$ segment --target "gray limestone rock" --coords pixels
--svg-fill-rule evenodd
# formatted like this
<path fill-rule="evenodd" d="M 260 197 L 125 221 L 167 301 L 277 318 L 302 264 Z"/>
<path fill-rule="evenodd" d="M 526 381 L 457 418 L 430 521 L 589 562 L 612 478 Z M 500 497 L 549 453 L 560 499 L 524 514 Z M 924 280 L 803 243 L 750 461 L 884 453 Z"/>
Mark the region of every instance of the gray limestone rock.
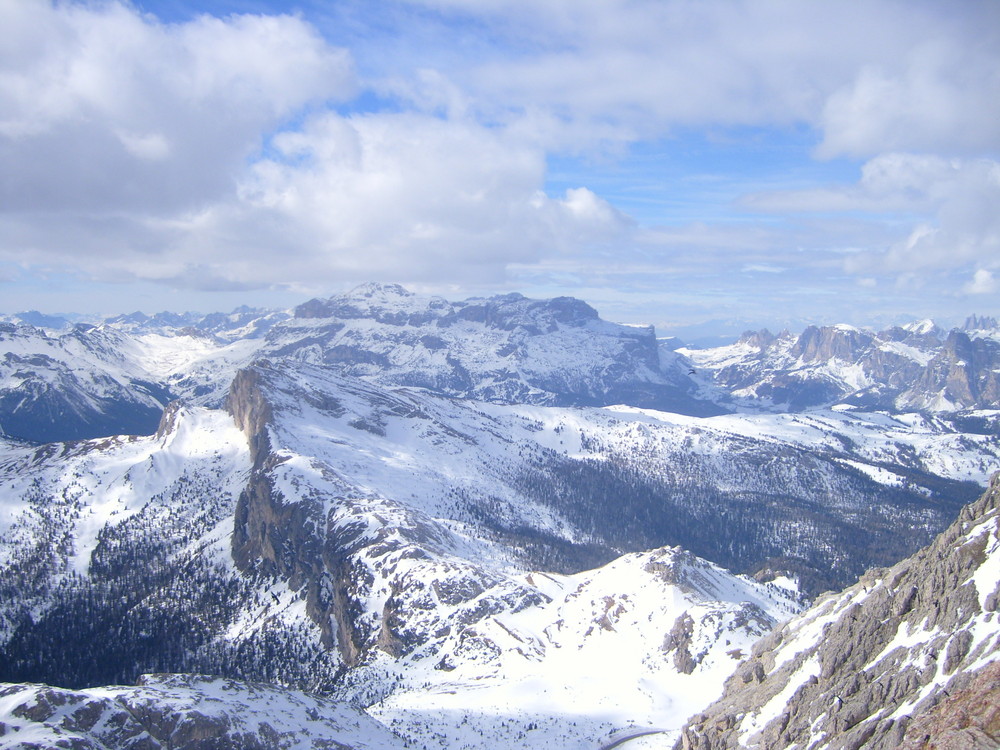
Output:
<path fill-rule="evenodd" d="M 720 750 L 739 747 L 760 750 L 891 750 L 895 748 L 1000 748 L 1000 623 L 996 614 L 997 558 L 1000 552 L 1000 477 L 998 473 L 983 497 L 963 510 L 959 519 L 931 545 L 888 570 L 873 570 L 845 592 L 824 596 L 811 608 L 758 643 L 749 660 L 741 665 L 727 683 L 723 697 L 703 713 L 690 719 L 674 750 Z"/>

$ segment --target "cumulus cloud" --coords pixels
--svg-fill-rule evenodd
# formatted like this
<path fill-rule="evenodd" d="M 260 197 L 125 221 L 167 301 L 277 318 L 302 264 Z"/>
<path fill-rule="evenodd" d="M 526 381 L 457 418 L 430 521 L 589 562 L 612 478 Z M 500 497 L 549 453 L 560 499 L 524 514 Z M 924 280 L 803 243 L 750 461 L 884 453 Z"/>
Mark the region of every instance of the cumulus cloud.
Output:
<path fill-rule="evenodd" d="M 461 59 L 447 71 L 482 109 L 497 117 L 497 103 L 556 147 L 582 148 L 587 141 L 629 140 L 705 125 L 765 125 L 806 123 L 824 134 L 817 153 L 826 158 L 841 155 L 868 156 L 891 150 L 926 150 L 967 153 L 996 143 L 1000 133 L 1000 79 L 996 51 L 1000 46 L 1000 7 L 987 0 L 946 6 L 939 3 L 880 0 L 854 5 L 847 14 L 840 3 L 740 0 L 706 3 L 619 0 L 598 3 L 573 0 L 518 0 L 500 3 L 465 0 L 414 0 L 414 4 L 488 24 L 506 54 L 485 55 L 482 64 Z"/>
<path fill-rule="evenodd" d="M 285 262 L 330 278 L 387 276 L 412 280 L 435 278 L 501 278 L 508 263 L 536 261 L 542 254 L 611 240 L 629 228 L 628 220 L 586 188 L 570 189 L 563 198 L 551 198 L 540 190 L 545 174 L 544 153 L 502 131 L 463 121 L 450 121 L 417 114 L 378 114 L 349 117 L 327 112 L 310 119 L 301 130 L 280 134 L 273 141 L 274 157 L 257 162 L 239 188 L 240 200 L 216 224 L 236 233 L 240 226 L 261 226 L 261 216 L 272 233 L 263 237 L 244 237 L 242 251 L 264 255 L 281 246 Z"/>
<path fill-rule="evenodd" d="M 995 51 L 1000 37 L 995 31 L 1000 25 L 1000 16 L 993 12 L 982 20 L 989 24 L 986 43 L 993 47 L 967 43 L 968 35 L 938 38 L 919 44 L 907 54 L 896 70 L 880 65 L 865 65 L 848 85 L 834 92 L 827 98 L 821 121 L 824 137 L 817 152 L 824 157 L 843 155 L 865 156 L 882 151 L 902 149 L 954 153 L 967 153 L 990 148 L 1000 139 L 1000 73 L 997 68 Z"/>
<path fill-rule="evenodd" d="M 1000 256 L 1000 163 L 991 159 L 958 159 L 923 154 L 889 153 L 874 158 L 863 164 L 860 180 L 855 184 L 841 187 L 771 192 L 747 196 L 742 204 L 761 211 L 775 212 L 840 213 L 859 212 L 896 217 L 895 222 L 903 228 L 903 234 L 883 248 L 868 248 L 853 254 L 844 261 L 846 270 L 858 273 L 884 272 L 893 273 L 910 273 L 936 269 L 957 269 Z"/>
<path fill-rule="evenodd" d="M 124 2 L 85 3 L 24 0 L 0 5 L 0 260 L 38 268 L 74 268 L 106 280 L 153 279 L 183 288 L 232 289 L 382 277 L 411 282 L 495 282 L 513 267 L 553 267 L 572 255 L 577 268 L 617 267 L 619 276 L 651 268 L 706 276 L 745 268 L 778 281 L 832 268 L 873 279 L 882 273 L 942 268 L 995 272 L 987 258 L 998 254 L 996 143 L 1000 142 L 1000 6 L 987 0 L 949 6 L 925 1 L 872 0 L 844 12 L 841 3 L 741 0 L 707 3 L 667 0 L 401 0 L 386 3 L 378 24 L 366 21 L 370 8 L 352 0 L 330 9 L 361 8 L 352 31 L 324 28 L 327 38 L 301 16 L 238 15 L 166 24 Z M 792 221 L 750 222 L 744 216 L 667 226 L 637 225 L 591 183 L 560 180 L 560 189 L 545 192 L 552 155 L 612 159 L 633 143 L 691 130 L 804 127 L 815 136 L 815 157 L 866 159 L 856 185 L 750 195 L 739 208 L 810 217 L 811 226 Z M 985 288 L 991 281 L 981 276 L 968 287 Z"/>
<path fill-rule="evenodd" d="M 972 280 L 964 287 L 964 291 L 968 294 L 992 294 L 1000 292 L 1000 283 L 994 276 L 992 272 L 986 269 L 977 269 L 974 274 Z"/>
<path fill-rule="evenodd" d="M 0 3 L 0 24 L 6 30 L 0 39 L 0 162 L 5 176 L 0 181 L 0 203 L 5 211 L 160 212 L 195 206 L 230 192 L 233 180 L 266 133 L 309 102 L 343 97 L 352 92 L 354 80 L 349 53 L 328 46 L 310 26 L 295 17 L 234 16 L 225 20 L 204 16 L 185 24 L 165 25 L 120 3 L 84 5 L 28 1 Z"/>
<path fill-rule="evenodd" d="M 554 198 L 544 193 L 546 152 L 511 129 L 464 118 L 459 93 L 431 70 L 418 73 L 419 83 L 442 101 L 443 112 L 340 115 L 324 103 L 349 98 L 358 86 L 349 52 L 331 46 L 302 18 L 278 16 L 199 17 L 187 23 L 167 25 L 120 3 L 85 5 L 33 2 L 0 5 L 0 22 L 10 31 L 0 42 L 0 161 L 4 166 L 0 189 L 0 256 L 33 267 L 68 267 L 104 279 L 153 279 L 188 288 L 227 288 L 369 278 L 499 279 L 507 263 L 535 261 L 541 254 L 608 242 L 628 227 L 628 219 L 583 186 Z"/>
<path fill-rule="evenodd" d="M 85 259 L 100 258 L 99 278 L 158 280 L 182 288 L 225 290 L 269 286 L 324 285 L 375 278 L 416 281 L 500 283 L 510 263 L 533 263 L 546 254 L 578 251 L 623 237 L 632 228 L 628 219 L 587 188 L 573 188 L 554 198 L 543 192 L 545 154 L 499 131 L 467 122 L 450 122 L 427 116 L 401 113 L 346 116 L 327 111 L 308 118 L 300 129 L 279 132 L 268 145 L 267 155 L 242 172 L 231 195 L 191 209 L 154 215 L 136 214 L 66 217 L 52 226 L 42 226 L 22 216 L 0 217 L 0 230 L 21 247 L 44 244 L 45 249 L 18 252 L 21 262 L 96 267 Z"/>

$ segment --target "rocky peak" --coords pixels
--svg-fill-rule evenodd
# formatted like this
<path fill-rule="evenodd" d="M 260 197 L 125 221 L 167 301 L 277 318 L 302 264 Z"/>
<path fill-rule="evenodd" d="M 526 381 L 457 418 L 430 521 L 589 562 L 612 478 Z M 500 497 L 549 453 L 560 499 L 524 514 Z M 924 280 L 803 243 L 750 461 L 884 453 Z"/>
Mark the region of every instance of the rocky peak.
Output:
<path fill-rule="evenodd" d="M 270 362 L 261 359 L 251 367 L 242 369 L 236 374 L 225 401 L 225 408 L 233 417 L 237 424 L 246 436 L 250 445 L 254 466 L 259 467 L 265 459 L 270 449 L 267 428 L 272 419 L 272 409 L 261 387 L 262 371 L 271 367 Z M 164 419 L 168 419 L 165 412 Z"/>
<path fill-rule="evenodd" d="M 835 359 L 851 362 L 856 360 L 862 351 L 871 344 L 874 337 L 870 333 L 848 326 L 809 326 L 802 332 L 791 351 L 791 355 L 805 362 L 823 362 Z"/>
<path fill-rule="evenodd" d="M 596 310 L 581 300 L 568 297 L 540 300 L 512 294 L 450 302 L 440 298 L 411 294 L 397 288 L 381 286 L 324 300 L 313 300 L 295 310 L 297 320 L 273 325 L 260 352 L 275 359 L 289 357 L 335 368 L 338 372 L 385 385 L 419 387 L 448 395 L 504 403 L 518 402 L 563 405 L 603 405 L 625 403 L 641 407 L 700 414 L 724 411 L 697 398 L 686 368 L 663 367 L 653 328 L 622 325 L 600 320 Z"/>
<path fill-rule="evenodd" d="M 135 687 L 118 686 L 75 691 L 35 684 L 0 685 L 0 743 L 5 747 L 116 748 L 173 749 L 258 750 L 293 747 L 336 748 L 340 750 L 389 750 L 405 747 L 403 742 L 359 709 L 336 701 L 282 687 L 195 675 L 143 675 Z"/>
<path fill-rule="evenodd" d="M 778 338 L 767 329 L 764 328 L 757 331 L 749 330 L 743 332 L 738 340 L 738 343 L 749 345 L 759 349 L 763 349 L 767 347 Z"/>
<path fill-rule="evenodd" d="M 967 318 L 963 326 L 963 330 L 970 331 L 993 330 L 1000 329 L 1000 324 L 996 317 L 988 316 L 980 316 L 973 314 Z"/>
<path fill-rule="evenodd" d="M 331 307 L 329 300 L 323 300 L 315 298 L 295 307 L 293 313 L 295 319 L 319 319 L 331 317 L 330 311 Z"/>
<path fill-rule="evenodd" d="M 901 326 L 901 328 L 909 333 L 920 335 L 933 334 L 938 334 L 942 330 L 930 319 L 925 319 L 916 321 Z"/>
<path fill-rule="evenodd" d="M 313 299 L 295 308 L 293 317 L 300 319 L 336 318 L 340 320 L 370 319 L 377 322 L 396 326 L 411 325 L 421 325 L 438 316 L 449 307 L 448 303 L 440 298 L 414 294 L 398 284 L 368 283 L 325 300 Z"/>
<path fill-rule="evenodd" d="M 562 297 L 546 300 L 529 299 L 519 294 L 509 294 L 478 300 L 472 300 L 455 305 L 456 310 L 454 315 L 456 319 L 483 323 L 486 327 L 507 331 L 522 329 L 534 335 L 553 332 L 561 325 L 578 327 L 599 319 L 597 311 L 582 300 L 569 297 Z"/>
<path fill-rule="evenodd" d="M 905 326 L 895 326 L 879 332 L 878 339 L 884 341 L 899 342 L 925 350 L 932 349 L 940 346 L 944 333 L 940 328 L 927 321 L 931 326 L 913 324 Z"/>
<path fill-rule="evenodd" d="M 408 290 L 401 285 L 396 283 L 369 282 L 356 286 L 344 295 L 348 297 L 358 297 L 383 299 L 395 297 L 411 297 L 415 294 Z"/>
<path fill-rule="evenodd" d="M 824 596 L 808 611 L 781 626 L 755 646 L 752 655 L 728 681 L 723 699 L 689 721 L 674 750 L 718 750 L 741 747 L 769 750 L 783 748 L 890 750 L 901 746 L 932 747 L 945 732 L 962 735 L 962 742 L 948 747 L 1000 747 L 1000 727 L 992 700 L 996 684 L 983 676 L 996 673 L 1000 652 L 997 621 L 1000 611 L 1000 473 L 980 499 L 963 509 L 958 520 L 928 547 L 891 568 L 872 570 L 845 592 Z M 959 726 L 947 720 L 947 705 L 958 696 L 967 714 Z"/>

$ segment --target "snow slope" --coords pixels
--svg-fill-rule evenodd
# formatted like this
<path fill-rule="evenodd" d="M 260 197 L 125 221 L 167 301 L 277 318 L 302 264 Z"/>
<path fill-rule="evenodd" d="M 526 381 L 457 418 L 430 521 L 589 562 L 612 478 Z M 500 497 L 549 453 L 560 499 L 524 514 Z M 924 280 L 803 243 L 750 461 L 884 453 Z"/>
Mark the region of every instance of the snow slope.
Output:
<path fill-rule="evenodd" d="M 0 748 L 57 747 L 92 748 L 144 748 L 152 750 L 206 747 L 248 750 L 289 750 L 301 748 L 337 748 L 341 750 L 389 750 L 406 747 L 400 739 L 359 710 L 328 699 L 275 686 L 192 675 L 145 675 L 136 687 L 100 687 L 74 691 L 37 685 L 0 685 Z"/>
<path fill-rule="evenodd" d="M 604 567 L 572 576 L 532 573 L 524 579 L 544 592 L 549 600 L 515 613 L 501 613 L 478 622 L 442 648 L 440 661 L 407 660 L 385 668 L 395 676 L 396 690 L 368 710 L 417 746 L 470 749 L 503 746 L 589 748 L 627 727 L 657 727 L 675 731 L 692 712 L 701 709 L 717 696 L 722 682 L 755 640 L 798 609 L 793 592 L 732 575 L 675 547 L 625 556 Z"/>

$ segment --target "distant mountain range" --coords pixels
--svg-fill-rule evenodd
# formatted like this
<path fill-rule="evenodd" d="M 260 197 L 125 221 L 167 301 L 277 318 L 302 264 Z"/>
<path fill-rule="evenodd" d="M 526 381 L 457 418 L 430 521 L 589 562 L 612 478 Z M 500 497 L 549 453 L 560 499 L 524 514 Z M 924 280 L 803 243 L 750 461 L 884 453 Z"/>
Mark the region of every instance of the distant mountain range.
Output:
<path fill-rule="evenodd" d="M 533 301 L 516 294 L 457 302 L 412 294 L 397 285 L 370 284 L 326 300 L 312 300 L 286 313 L 241 308 L 229 314 L 132 314 L 110 319 L 98 327 L 81 323 L 63 333 L 27 325 L 0 324 L 0 428 L 8 437 L 40 442 L 153 432 L 163 407 L 175 397 L 218 406 L 237 370 L 260 358 L 307 361 L 386 386 L 422 387 L 440 394 L 497 403 L 590 406 L 628 405 L 697 416 L 754 410 L 789 412 L 838 406 L 880 410 L 949 413 L 995 408 L 1000 401 L 1000 328 L 994 319 L 971 317 L 963 330 L 942 331 L 928 321 L 875 333 L 847 326 L 809 327 L 801 335 L 748 332 L 736 344 L 710 349 L 687 349 L 670 340 L 657 341 L 653 328 L 606 323 L 586 303 L 569 298 Z"/>
<path fill-rule="evenodd" d="M 972 318 L 967 322 L 965 330 L 942 331 L 929 321 L 875 333 L 848 326 L 809 327 L 798 336 L 786 332 L 776 336 L 765 330 L 745 333 L 735 345 L 705 350 L 678 349 L 708 375 L 704 389 L 717 403 L 791 411 L 836 405 L 893 411 L 953 412 L 969 409 L 993 409 L 1000 401 L 1000 330 L 993 318 Z"/>
<path fill-rule="evenodd" d="M 634 731 L 669 729 L 641 741 L 673 744 L 684 722 L 720 696 L 726 677 L 776 670 L 755 643 L 823 591 L 888 576 L 866 570 L 897 565 L 948 527 L 1000 466 L 997 321 L 971 318 L 964 330 L 942 331 L 927 323 L 875 333 L 843 326 L 808 329 L 798 336 L 756 332 L 727 347 L 697 350 L 657 339 L 654 329 L 609 323 L 578 299 L 531 300 L 516 294 L 454 302 L 375 283 L 283 313 L 242 309 L 227 315 L 135 315 L 61 331 L 8 323 L 0 332 L 0 682 L 0 738 L 60 735 L 93 747 L 192 747 L 195 735 L 235 747 L 281 747 L 337 741 L 342 747 L 395 746 L 457 748 L 609 746 Z M 1000 576 L 989 542 L 975 566 L 976 591 Z M 793 697 L 787 681 L 775 690 L 732 699 L 748 707 Z M 963 586 L 971 565 L 935 573 L 928 586 Z M 982 501 L 962 517 L 995 535 L 990 507 Z M 938 545 L 944 557 L 969 548 L 964 526 Z M 769 729 L 765 713 L 718 742 Z M 953 662 L 971 673 L 995 658 L 985 645 L 975 660 Z M 811 632 L 819 614 L 774 633 Z M 869 649 L 871 638 L 855 643 L 848 625 L 841 650 Z M 185 673 L 122 689 L 145 673 Z M 215 713 L 191 708 L 201 694 L 212 697 Z M 921 676 L 907 696 L 934 696 Z M 130 721 L 138 701 L 158 718 Z M 710 735 L 691 724 L 682 741 Z M 300 731 L 292 726 L 303 710 L 311 719 Z"/>

